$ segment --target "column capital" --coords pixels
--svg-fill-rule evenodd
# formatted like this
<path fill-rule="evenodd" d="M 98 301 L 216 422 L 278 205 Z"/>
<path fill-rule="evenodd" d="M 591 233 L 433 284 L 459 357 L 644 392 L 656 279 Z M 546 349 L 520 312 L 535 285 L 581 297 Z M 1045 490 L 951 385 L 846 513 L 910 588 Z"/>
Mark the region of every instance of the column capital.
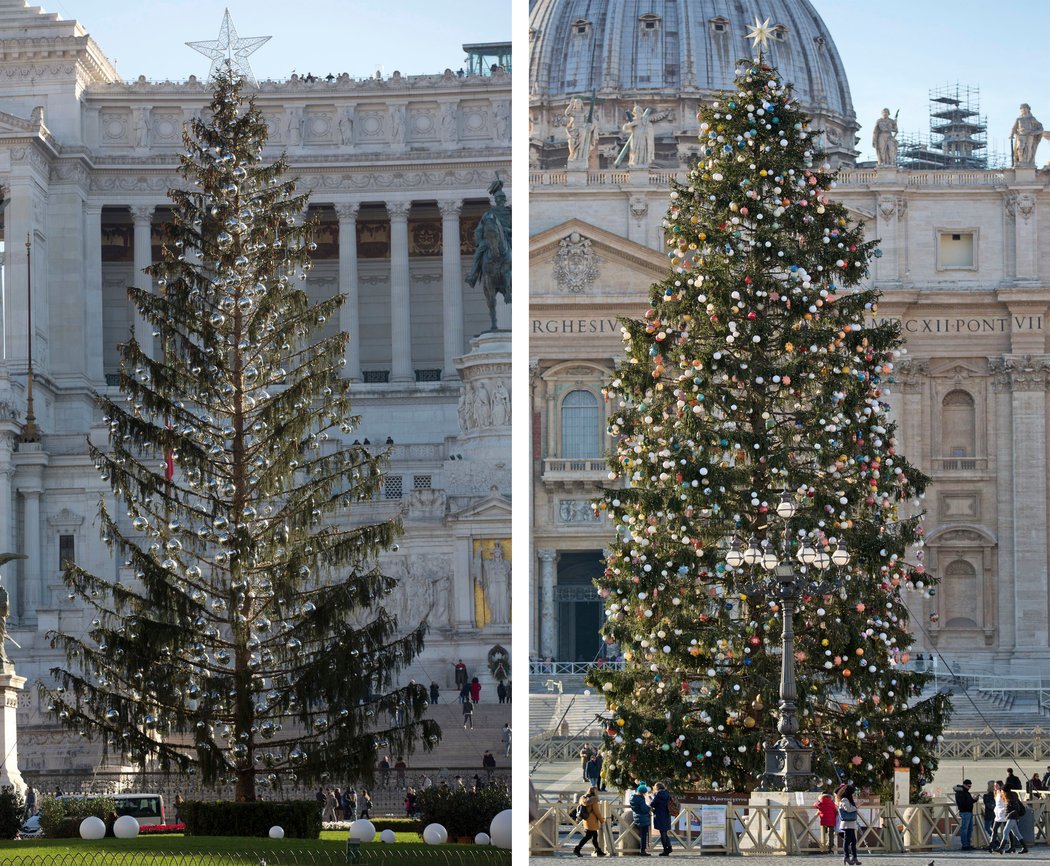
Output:
<path fill-rule="evenodd" d="M 443 219 L 447 219 L 451 217 L 458 217 L 462 210 L 464 200 L 456 198 L 457 199 L 448 199 L 438 200 L 438 206 Z"/>
<path fill-rule="evenodd" d="M 130 207 L 132 218 L 135 224 L 149 223 L 152 219 L 153 214 L 155 210 L 155 205 L 138 205 Z"/>
<path fill-rule="evenodd" d="M 359 212 L 361 206 L 361 202 L 345 202 L 335 204 L 335 211 L 340 222 L 350 222 L 355 221 Z"/>
<path fill-rule="evenodd" d="M 407 220 L 412 205 L 412 201 L 387 201 L 385 205 L 388 215 L 391 221 L 396 221 Z"/>
<path fill-rule="evenodd" d="M 555 561 L 559 558 L 559 553 L 557 549 L 537 549 L 537 555 L 540 560 L 546 563 L 550 563 Z"/>

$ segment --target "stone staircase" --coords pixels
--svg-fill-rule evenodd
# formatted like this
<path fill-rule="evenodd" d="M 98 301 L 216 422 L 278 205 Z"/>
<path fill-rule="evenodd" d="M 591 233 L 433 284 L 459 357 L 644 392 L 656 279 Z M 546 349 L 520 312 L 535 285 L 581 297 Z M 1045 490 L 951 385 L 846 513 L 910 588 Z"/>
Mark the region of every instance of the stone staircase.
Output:
<path fill-rule="evenodd" d="M 969 687 L 964 694 L 957 686 L 952 692 L 953 714 L 948 726 L 948 731 L 981 731 L 989 726 L 996 731 L 1039 728 L 1050 729 L 1050 719 L 1039 706 L 1037 692 L 1026 691 L 1010 692 L 989 692 Z"/>
<path fill-rule="evenodd" d="M 442 740 L 431 753 L 416 752 L 409 766 L 434 768 L 451 767 L 467 768 L 476 767 L 480 769 L 483 753 L 487 749 L 492 751 L 500 768 L 508 767 L 511 761 L 504 756 L 504 749 L 501 738 L 503 725 L 511 722 L 511 704 L 481 703 L 475 705 L 473 712 L 473 730 L 463 730 L 462 706 L 458 701 L 454 703 L 431 705 L 427 712 L 428 717 L 436 721 L 442 729 Z M 524 744 L 526 740 L 524 732 L 519 741 Z"/>
<path fill-rule="evenodd" d="M 608 714 L 604 698 L 599 695 L 558 695 L 532 694 L 530 698 L 530 738 L 550 732 L 558 735 L 599 737 L 605 726 L 595 719 L 598 715 L 606 718 Z"/>

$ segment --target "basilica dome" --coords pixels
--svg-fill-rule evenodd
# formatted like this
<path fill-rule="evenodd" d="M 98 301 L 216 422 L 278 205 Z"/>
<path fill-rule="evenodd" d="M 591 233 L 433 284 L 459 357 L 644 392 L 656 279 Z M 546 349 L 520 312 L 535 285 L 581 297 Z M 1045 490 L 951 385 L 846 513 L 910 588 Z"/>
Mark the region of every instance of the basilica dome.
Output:
<path fill-rule="evenodd" d="M 808 0 L 530 0 L 530 103 L 532 107 L 534 158 L 553 168 L 558 159 L 558 116 L 575 97 L 596 110 L 598 143 L 618 128 L 632 104 L 651 109 L 654 122 L 659 122 L 654 165 L 672 166 L 687 163 L 691 148 L 681 134 L 696 135 L 695 104 L 732 85 L 737 60 L 753 56 L 752 42 L 745 37 L 755 21 L 769 19 L 773 32 L 765 53 L 784 81 L 793 84 L 796 98 L 814 118 L 814 127 L 826 130 L 825 146 L 836 164 L 855 159 L 856 120 L 845 70 L 825 24 Z"/>

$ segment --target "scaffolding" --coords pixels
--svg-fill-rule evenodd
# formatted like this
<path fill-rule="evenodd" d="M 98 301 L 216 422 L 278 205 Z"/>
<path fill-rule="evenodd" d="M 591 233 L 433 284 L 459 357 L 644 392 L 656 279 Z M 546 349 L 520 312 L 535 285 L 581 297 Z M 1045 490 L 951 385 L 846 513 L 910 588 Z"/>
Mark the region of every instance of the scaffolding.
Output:
<path fill-rule="evenodd" d="M 980 114 L 980 88 L 957 83 L 930 90 L 929 133 L 903 135 L 899 137 L 898 163 L 900 167 L 911 169 L 987 169 L 996 158 L 989 159 L 986 118 Z"/>

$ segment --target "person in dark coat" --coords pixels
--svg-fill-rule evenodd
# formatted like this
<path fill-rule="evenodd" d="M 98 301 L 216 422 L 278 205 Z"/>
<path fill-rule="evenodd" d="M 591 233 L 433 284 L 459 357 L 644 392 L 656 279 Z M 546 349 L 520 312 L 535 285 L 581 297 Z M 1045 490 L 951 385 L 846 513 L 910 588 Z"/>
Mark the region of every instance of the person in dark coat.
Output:
<path fill-rule="evenodd" d="M 971 843 L 973 824 L 973 814 L 976 800 L 971 793 L 972 781 L 967 779 L 961 784 L 954 787 L 955 802 L 960 816 L 960 827 L 959 832 L 961 844 L 961 850 L 974 850 Z"/>
<path fill-rule="evenodd" d="M 651 806 L 653 817 L 653 828 L 659 832 L 663 850 L 660 856 L 669 856 L 672 851 L 672 847 L 669 835 L 672 823 L 672 817 L 670 813 L 670 794 L 663 782 L 657 782 L 654 786 L 654 795 L 652 799 Z"/>
<path fill-rule="evenodd" d="M 584 772 L 591 786 L 598 788 L 600 784 L 600 766 L 597 753 L 593 753 L 590 757 L 585 765 Z"/>
<path fill-rule="evenodd" d="M 646 785 L 642 784 L 637 787 L 635 794 L 630 799 L 629 806 L 633 813 L 633 824 L 639 838 L 639 856 L 650 856 L 646 850 L 648 844 L 651 824 L 651 808 L 648 803 L 645 796 L 650 791 Z"/>
<path fill-rule="evenodd" d="M 1023 786 L 1020 779 L 1015 775 L 1013 769 L 1011 768 L 1007 770 L 1007 775 L 1003 786 L 1005 791 L 1014 790 L 1018 791 L 1022 790 Z"/>
<path fill-rule="evenodd" d="M 432 682 L 429 691 L 431 704 L 439 704 L 440 688 L 437 682 Z"/>
<path fill-rule="evenodd" d="M 498 703 L 503 704 L 506 702 L 507 692 L 506 686 L 503 680 L 500 680 L 497 686 L 497 690 Z"/>
<path fill-rule="evenodd" d="M 982 795 L 983 811 L 983 819 L 986 836 L 991 839 L 993 829 L 994 821 L 995 798 L 994 781 L 989 780 L 987 783 L 987 791 Z"/>

